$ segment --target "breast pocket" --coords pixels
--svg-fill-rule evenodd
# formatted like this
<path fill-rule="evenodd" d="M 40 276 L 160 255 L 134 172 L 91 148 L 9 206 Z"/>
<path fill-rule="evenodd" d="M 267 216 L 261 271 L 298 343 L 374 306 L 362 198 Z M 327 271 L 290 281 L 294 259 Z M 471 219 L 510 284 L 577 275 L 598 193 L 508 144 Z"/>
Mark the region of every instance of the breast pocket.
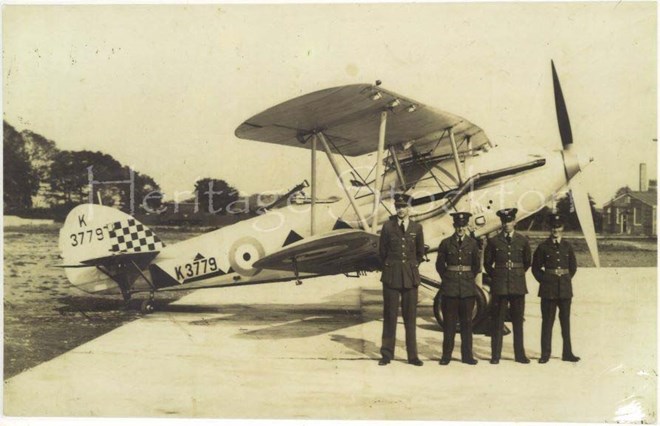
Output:
<path fill-rule="evenodd" d="M 448 263 L 452 264 L 456 264 L 458 260 L 459 255 L 459 251 L 454 247 L 450 247 L 447 252 L 447 259 Z"/>
<path fill-rule="evenodd" d="M 509 258 L 509 254 L 508 256 L 509 251 L 501 248 L 496 248 L 495 251 L 496 249 L 495 257 L 499 264 L 501 262 L 506 262 Z"/>

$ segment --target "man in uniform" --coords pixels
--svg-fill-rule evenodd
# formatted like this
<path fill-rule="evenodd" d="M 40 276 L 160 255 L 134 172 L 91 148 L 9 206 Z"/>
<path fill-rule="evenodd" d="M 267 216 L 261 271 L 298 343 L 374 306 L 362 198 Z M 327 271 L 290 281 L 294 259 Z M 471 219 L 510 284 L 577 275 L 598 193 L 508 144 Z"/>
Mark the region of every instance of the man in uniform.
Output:
<path fill-rule="evenodd" d="M 461 335 L 461 359 L 463 363 L 473 365 L 478 364 L 472 352 L 472 314 L 475 304 L 477 288 L 474 280 L 480 269 L 480 257 L 479 248 L 476 240 L 467 234 L 468 229 L 467 225 L 471 214 L 466 212 L 451 213 L 454 223 L 455 233 L 441 242 L 439 246 L 436 264 L 436 269 L 441 278 L 441 307 L 444 321 L 443 352 L 439 365 L 447 365 L 451 360 L 455 339 L 457 319 L 460 319 Z"/>
<path fill-rule="evenodd" d="M 563 342 L 562 361 L 576 362 L 581 359 L 573 354 L 570 335 L 570 310 L 572 298 L 572 278 L 577 270 L 576 258 L 571 244 L 562 238 L 563 230 L 563 221 L 560 215 L 554 214 L 550 216 L 551 234 L 549 238 L 541 243 L 534 252 L 532 267 L 533 275 L 540 285 L 538 295 L 541 299 L 542 326 L 541 343 L 541 356 L 539 363 L 548 363 L 551 353 L 552 331 L 557 309 L 559 307 L 559 316 Z"/>
<path fill-rule="evenodd" d="M 491 280 L 491 305 L 492 319 L 491 346 L 492 352 L 490 364 L 498 364 L 501 356 L 504 322 L 507 306 L 510 306 L 510 313 L 513 329 L 515 361 L 526 365 L 530 362 L 525 353 L 523 335 L 523 325 L 525 302 L 525 295 L 528 291 L 526 286 L 525 273 L 531 264 L 531 249 L 527 238 L 514 231 L 517 208 L 508 208 L 496 212 L 502 223 L 502 231 L 488 240 L 484 258 L 485 269 Z"/>
<path fill-rule="evenodd" d="M 411 197 L 405 194 L 395 194 L 396 215 L 384 224 L 380 235 L 379 252 L 383 267 L 382 275 L 384 308 L 383 313 L 383 327 L 380 365 L 387 365 L 394 358 L 395 338 L 399 304 L 401 305 L 406 335 L 407 363 L 421 367 L 424 363 L 418 358 L 416 340 L 416 318 L 418 295 L 418 287 L 421 281 L 418 266 L 423 259 L 425 253 L 423 231 L 421 225 L 409 219 L 409 208 Z"/>

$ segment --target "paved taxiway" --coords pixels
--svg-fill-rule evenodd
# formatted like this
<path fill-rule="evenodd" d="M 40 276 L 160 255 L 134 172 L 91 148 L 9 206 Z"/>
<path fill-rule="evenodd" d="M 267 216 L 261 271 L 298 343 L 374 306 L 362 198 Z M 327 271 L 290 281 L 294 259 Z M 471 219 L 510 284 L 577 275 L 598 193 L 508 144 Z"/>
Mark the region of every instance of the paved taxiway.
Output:
<path fill-rule="evenodd" d="M 489 365 L 490 343 L 486 336 L 474 336 L 474 352 L 480 363 L 473 367 L 454 361 L 448 366 L 438 366 L 442 339 L 431 313 L 431 292 L 421 301 L 418 334 L 419 354 L 425 365 L 419 368 L 406 364 L 402 324 L 398 325 L 397 360 L 385 368 L 378 365 L 381 326 L 381 297 L 377 274 L 357 279 L 330 277 L 308 280 L 301 286 L 285 283 L 248 287 L 197 291 L 155 313 L 113 331 L 4 382 L 4 413 L 8 416 L 77 416 L 362 419 L 403 419 L 609 422 L 613 421 L 656 422 L 656 324 L 656 268 L 582 268 L 576 277 L 572 318 L 574 350 L 583 360 L 575 364 L 560 361 L 561 337 L 557 320 L 553 342 L 554 356 L 546 366 L 537 364 L 540 347 L 540 313 L 536 282 L 529 276 L 524 340 L 532 365 L 513 363 L 511 335 L 504 337 L 503 361 L 497 366 Z M 431 263 L 423 265 L 426 273 L 433 277 Z M 454 356 L 461 356 L 459 335 Z"/>

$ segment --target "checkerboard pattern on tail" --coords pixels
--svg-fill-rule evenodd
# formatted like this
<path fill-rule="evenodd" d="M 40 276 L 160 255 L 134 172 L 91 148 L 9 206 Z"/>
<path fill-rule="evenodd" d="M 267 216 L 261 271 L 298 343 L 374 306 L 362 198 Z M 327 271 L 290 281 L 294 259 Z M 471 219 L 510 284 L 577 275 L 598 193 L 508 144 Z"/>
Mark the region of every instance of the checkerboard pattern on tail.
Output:
<path fill-rule="evenodd" d="M 142 224 L 131 218 L 113 223 L 109 232 L 109 236 L 113 243 L 110 250 L 113 252 L 127 253 L 136 252 L 143 252 L 154 251 L 162 249 L 164 245 L 156 235 Z"/>

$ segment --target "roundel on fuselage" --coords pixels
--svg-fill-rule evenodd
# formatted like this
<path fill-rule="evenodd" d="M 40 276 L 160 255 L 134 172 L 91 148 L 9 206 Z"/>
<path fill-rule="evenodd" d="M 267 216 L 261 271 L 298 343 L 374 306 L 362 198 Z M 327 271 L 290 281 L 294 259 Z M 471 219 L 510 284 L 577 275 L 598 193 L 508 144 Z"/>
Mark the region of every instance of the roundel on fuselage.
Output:
<path fill-rule="evenodd" d="M 252 268 L 253 263 L 264 257 L 265 253 L 263 246 L 255 237 L 244 237 L 235 241 L 232 245 L 229 251 L 229 263 L 234 271 L 244 276 L 253 276 L 259 273 L 261 269 Z"/>

